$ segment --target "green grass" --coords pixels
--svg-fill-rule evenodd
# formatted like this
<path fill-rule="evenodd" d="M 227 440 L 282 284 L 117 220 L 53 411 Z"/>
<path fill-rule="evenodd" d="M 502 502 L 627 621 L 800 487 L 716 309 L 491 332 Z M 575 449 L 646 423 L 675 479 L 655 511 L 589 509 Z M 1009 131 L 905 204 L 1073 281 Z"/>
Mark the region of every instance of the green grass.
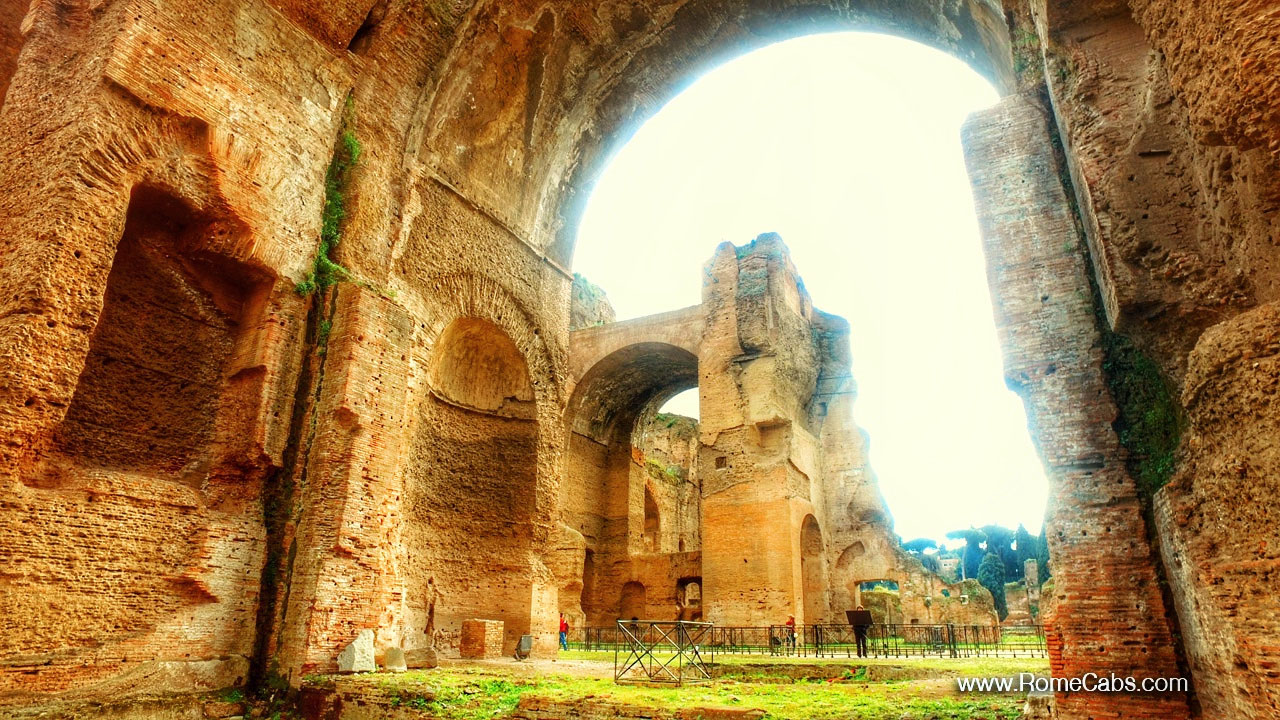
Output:
<path fill-rule="evenodd" d="M 245 697 L 243 690 L 236 688 L 223 690 L 219 695 L 219 700 L 223 702 L 234 703 L 243 701 Z"/>
<path fill-rule="evenodd" d="M 538 677 L 508 676 L 497 670 L 473 668 L 442 668 L 434 670 L 374 676 L 372 680 L 393 706 L 417 709 L 443 720 L 484 720 L 509 716 L 523 696 L 530 695 L 552 700 L 575 701 L 590 697 L 609 702 L 664 709 L 703 708 L 759 708 L 772 720 L 923 720 L 927 718 L 1010 720 L 1019 717 L 1023 698 L 1017 695 L 956 695 L 929 684 L 906 682 L 862 682 L 866 672 L 849 670 L 828 681 L 799 681 L 788 684 L 759 683 L 728 679 L 700 685 L 666 688 L 615 684 L 611 679 L 551 675 Z"/>

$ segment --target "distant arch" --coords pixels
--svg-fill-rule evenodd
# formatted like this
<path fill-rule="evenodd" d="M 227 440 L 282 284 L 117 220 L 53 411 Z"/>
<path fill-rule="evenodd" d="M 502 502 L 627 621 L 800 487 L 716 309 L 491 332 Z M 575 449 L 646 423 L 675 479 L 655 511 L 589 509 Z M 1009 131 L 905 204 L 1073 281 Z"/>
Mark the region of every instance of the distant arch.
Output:
<path fill-rule="evenodd" d="M 629 581 L 623 585 L 621 594 L 619 615 L 621 619 L 628 620 L 632 618 L 645 619 L 647 615 L 647 591 L 645 586 L 637 581 Z"/>
<path fill-rule="evenodd" d="M 661 519 L 660 512 L 651 487 L 646 485 L 644 495 L 643 538 L 645 550 L 649 552 L 661 552 Z"/>
<path fill-rule="evenodd" d="M 828 605 L 827 592 L 827 576 L 824 558 L 824 544 L 821 530 L 816 518 L 811 513 L 802 520 L 800 535 L 801 567 L 803 598 L 803 619 L 805 624 L 818 624 L 826 619 Z"/>

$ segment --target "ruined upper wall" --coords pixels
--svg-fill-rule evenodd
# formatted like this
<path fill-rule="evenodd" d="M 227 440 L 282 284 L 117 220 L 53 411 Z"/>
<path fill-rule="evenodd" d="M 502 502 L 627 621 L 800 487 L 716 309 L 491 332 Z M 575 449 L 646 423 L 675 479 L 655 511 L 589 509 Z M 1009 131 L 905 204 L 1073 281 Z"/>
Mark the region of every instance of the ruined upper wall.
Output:
<path fill-rule="evenodd" d="M 570 331 L 615 322 L 616 314 L 603 289 L 593 283 L 582 275 L 575 273 L 573 280 L 569 322 Z"/>

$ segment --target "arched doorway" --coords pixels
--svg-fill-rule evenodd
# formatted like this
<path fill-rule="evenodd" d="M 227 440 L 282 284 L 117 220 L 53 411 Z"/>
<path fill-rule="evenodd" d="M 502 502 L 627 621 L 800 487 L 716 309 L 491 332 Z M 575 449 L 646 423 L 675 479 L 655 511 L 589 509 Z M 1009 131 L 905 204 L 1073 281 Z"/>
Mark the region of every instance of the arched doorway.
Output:
<path fill-rule="evenodd" d="M 635 581 L 629 581 L 623 585 L 619 603 L 619 618 L 625 620 L 636 618 L 642 620 L 648 619 L 647 596 L 647 590 L 642 583 Z"/>
<path fill-rule="evenodd" d="M 645 550 L 649 552 L 655 552 L 659 550 L 661 541 L 661 521 L 660 512 L 651 487 L 646 486 L 645 490 L 644 501 L 643 533 Z"/>
<path fill-rule="evenodd" d="M 825 622 L 828 609 L 828 588 L 826 566 L 824 559 L 824 545 L 820 527 L 814 515 L 807 515 L 802 522 L 800 531 L 803 623 L 813 625 Z"/>
<path fill-rule="evenodd" d="M 592 592 L 582 591 L 580 602 L 589 626 L 611 625 L 617 617 L 643 616 L 647 601 L 635 600 L 646 585 L 652 589 L 655 612 L 663 616 L 674 613 L 674 585 L 678 575 L 690 574 L 686 566 L 674 560 L 682 517 L 697 514 L 700 498 L 687 476 L 667 466 L 661 453 L 647 456 L 645 434 L 669 430 L 655 421 L 659 409 L 673 396 L 698 384 L 698 358 L 686 348 L 665 342 L 634 342 L 615 349 L 598 336 L 581 342 L 603 344 L 602 357 L 592 358 L 575 387 L 564 416 L 570 432 L 568 474 L 561 488 L 561 522 L 579 535 L 595 570 Z M 611 332 L 608 326 L 582 332 L 600 335 Z M 696 459 L 696 450 L 687 455 Z"/>
<path fill-rule="evenodd" d="M 455 319 L 439 336 L 428 366 L 428 387 L 420 405 L 407 485 L 406 543 L 410 549 L 406 572 L 411 602 L 429 605 L 418 609 L 434 618 L 435 640 L 445 653 L 456 648 L 462 621 L 470 619 L 503 620 L 507 652 L 531 629 L 533 526 L 537 470 L 538 425 L 535 418 L 534 396 L 524 356 L 499 326 L 480 318 Z"/>

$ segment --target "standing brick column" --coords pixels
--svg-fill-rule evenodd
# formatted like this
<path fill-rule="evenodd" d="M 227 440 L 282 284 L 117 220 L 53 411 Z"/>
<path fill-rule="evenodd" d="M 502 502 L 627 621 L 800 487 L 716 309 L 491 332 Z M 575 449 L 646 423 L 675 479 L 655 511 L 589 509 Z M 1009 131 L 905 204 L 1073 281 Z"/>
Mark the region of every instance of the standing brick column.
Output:
<path fill-rule="evenodd" d="M 1003 348 L 1007 384 L 1024 399 L 1033 436 L 1049 477 L 1051 490 L 1047 527 L 1055 582 L 1056 608 L 1047 622 L 1053 676 L 1078 677 L 1091 672 L 1104 677 L 1175 677 L 1178 673 L 1174 644 L 1157 580 L 1156 559 L 1149 546 L 1136 488 L 1125 467 L 1125 454 L 1111 426 L 1117 412 L 1102 375 L 1102 351 L 1085 256 L 1055 160 L 1045 113 L 1039 106 L 1020 96 L 1012 96 L 967 121 L 963 139 L 986 253 L 996 321 Z M 1184 718 L 1190 715 L 1185 695 L 1058 693 L 1057 707 L 1060 718 Z"/>

